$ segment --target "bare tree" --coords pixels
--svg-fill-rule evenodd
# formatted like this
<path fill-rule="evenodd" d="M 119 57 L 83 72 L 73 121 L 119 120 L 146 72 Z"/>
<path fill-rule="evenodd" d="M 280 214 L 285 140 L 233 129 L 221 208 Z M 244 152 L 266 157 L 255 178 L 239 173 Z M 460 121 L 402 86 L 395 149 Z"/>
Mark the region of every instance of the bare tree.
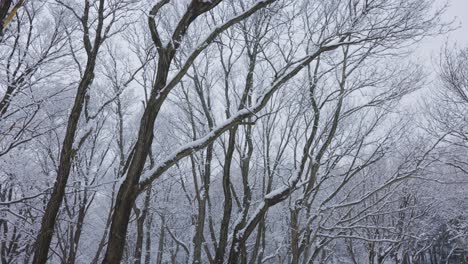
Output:
<path fill-rule="evenodd" d="M 69 176 L 72 163 L 72 159 L 75 151 L 74 146 L 75 137 L 80 118 L 89 96 L 89 90 L 93 81 L 96 64 L 100 48 L 105 40 L 115 33 L 111 29 L 112 27 L 120 17 L 127 5 L 125 1 L 106 4 L 106 0 L 102 0 L 96 5 L 86 0 L 83 7 L 83 14 L 79 15 L 72 6 L 60 3 L 78 22 L 83 34 L 82 39 L 86 58 L 85 67 L 81 68 L 80 62 L 76 61 L 80 71 L 80 78 L 74 102 L 68 119 L 67 126 L 61 149 L 57 172 L 56 182 L 55 183 L 43 217 L 35 246 L 35 251 L 33 263 L 45 263 L 47 260 L 49 248 L 52 238 L 57 215 L 63 200 L 65 189 Z M 83 138 L 78 139 L 81 143 L 90 133 L 86 132 Z M 95 32 L 90 31 L 95 27 Z M 86 114 L 86 119 L 91 118 Z M 91 34 L 95 36 L 91 40 Z"/>
<path fill-rule="evenodd" d="M 438 87 L 430 91 L 424 121 L 419 113 L 407 111 L 405 98 L 426 84 L 422 67 L 409 60 L 414 44 L 426 37 L 444 32 L 447 25 L 439 20 L 445 8 L 437 9 L 432 0 L 356 0 L 338 1 L 248 0 L 242 1 L 198 0 L 142 2 L 121 0 L 53 1 L 3 1 L 0 5 L 1 34 L 0 47 L 0 215 L 0 258 L 2 263 L 88 263 L 298 263 L 412 263 L 461 261 L 465 257 L 466 220 L 461 201 L 466 194 L 462 189 L 466 175 L 466 120 L 465 50 L 449 51 L 442 60 Z"/>

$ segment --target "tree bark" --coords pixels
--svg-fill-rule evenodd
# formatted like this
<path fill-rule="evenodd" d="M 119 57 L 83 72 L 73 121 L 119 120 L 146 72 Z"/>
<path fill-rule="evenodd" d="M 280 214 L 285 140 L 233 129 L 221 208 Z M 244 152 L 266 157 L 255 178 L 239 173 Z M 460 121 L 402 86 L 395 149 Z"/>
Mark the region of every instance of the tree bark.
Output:
<path fill-rule="evenodd" d="M 142 251 L 143 247 L 144 229 L 144 225 L 148 212 L 150 201 L 151 189 L 148 189 L 146 193 L 143 210 L 141 210 L 139 217 L 138 215 L 137 224 L 137 237 L 134 256 L 134 264 L 139 264 L 141 263 Z"/>
<path fill-rule="evenodd" d="M 51 196 L 46 206 L 46 210 L 42 219 L 41 226 L 35 245 L 35 251 L 33 261 L 34 264 L 41 264 L 46 263 L 55 225 L 57 215 L 63 200 L 65 193 L 65 189 L 69 176 L 72 163 L 73 149 L 73 144 L 83 106 L 84 99 L 89 86 L 91 85 L 94 75 L 95 57 L 93 58 L 89 58 L 85 74 L 79 85 L 74 104 L 70 115 L 64 140 L 62 146 L 58 171 L 56 181 L 55 181 Z"/>
<path fill-rule="evenodd" d="M 42 264 L 46 263 L 48 257 L 48 253 L 52 238 L 57 215 L 63 200 L 65 193 L 65 189 L 69 176 L 72 163 L 73 151 L 73 145 L 78 124 L 82 111 L 87 92 L 93 81 L 94 77 L 94 71 L 98 52 L 103 40 L 102 34 L 104 19 L 104 4 L 105 0 L 99 0 L 98 20 L 94 42 L 93 46 L 91 47 L 89 35 L 85 33 L 83 39 L 87 53 L 87 61 L 85 70 L 82 78 L 79 84 L 77 92 L 69 118 L 61 151 L 56 180 L 42 220 L 38 236 L 36 240 L 35 249 L 33 260 L 33 264 Z M 89 13 L 89 2 L 86 2 L 84 14 L 81 21 L 86 31 L 88 28 L 87 22 Z"/>
<path fill-rule="evenodd" d="M 161 107 L 170 92 L 171 88 L 166 86 L 169 70 L 173 59 L 182 39 L 191 23 L 200 15 L 210 10 L 219 4 L 221 0 L 206 2 L 194 1 L 193 0 L 188 7 L 175 29 L 170 42 L 166 47 L 162 47 L 159 37 L 151 23 L 151 17 L 149 20 L 152 36 L 159 53 L 158 67 L 155 80 L 151 94 L 141 120 L 134 155 L 131 160 L 126 177 L 119 189 L 113 214 L 108 244 L 103 263 L 115 264 L 121 261 L 132 207 L 139 193 L 139 180 L 151 148 L 153 137 L 153 130 L 155 121 Z"/>

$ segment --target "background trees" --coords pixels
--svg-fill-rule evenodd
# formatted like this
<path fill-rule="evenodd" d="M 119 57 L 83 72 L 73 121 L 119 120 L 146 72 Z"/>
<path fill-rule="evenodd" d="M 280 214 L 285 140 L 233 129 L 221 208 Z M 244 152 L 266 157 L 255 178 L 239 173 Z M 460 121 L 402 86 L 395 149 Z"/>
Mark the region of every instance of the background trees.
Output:
<path fill-rule="evenodd" d="M 440 20 L 441 12 L 429 1 L 220 1 L 159 1 L 154 3 L 104 0 L 79 3 L 71 1 L 25 2 L 2 33 L 1 45 L 2 73 L 0 112 L 0 151 L 1 263 L 120 263 L 394 263 L 461 262 L 465 255 L 466 218 L 456 197 L 436 190 L 461 191 L 466 181 L 466 82 L 465 51 L 447 52 L 441 60 L 440 81 L 425 109 L 426 119 L 419 123 L 419 116 L 406 115 L 402 100 L 423 86 L 426 75 L 421 67 L 404 58 L 418 40 L 448 29 Z M 10 3 L 0 15 L 12 13 L 14 4 Z"/>

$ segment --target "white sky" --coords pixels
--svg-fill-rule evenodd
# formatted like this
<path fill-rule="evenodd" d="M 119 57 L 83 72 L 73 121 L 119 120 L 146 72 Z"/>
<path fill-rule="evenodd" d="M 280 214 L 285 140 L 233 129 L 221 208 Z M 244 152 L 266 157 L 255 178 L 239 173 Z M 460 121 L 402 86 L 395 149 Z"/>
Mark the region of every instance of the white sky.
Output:
<path fill-rule="evenodd" d="M 438 56 L 439 52 L 447 42 L 449 46 L 455 44 L 459 47 L 468 47 L 468 0 L 448 0 L 449 7 L 447 11 L 443 17 L 444 21 L 450 21 L 455 20 L 454 25 L 457 29 L 445 35 L 432 38 L 424 40 L 421 44 L 421 53 L 417 52 L 420 57 L 421 55 L 424 59 L 428 59 L 430 60 Z M 447 0 L 436 0 L 437 5 L 443 5 Z"/>
<path fill-rule="evenodd" d="M 450 19 L 455 17 L 458 23 L 460 23 L 460 28 L 453 32 L 449 33 L 449 41 L 453 42 L 454 41 L 458 42 L 459 46 L 468 46 L 468 0 L 450 0 L 449 2 L 450 6 L 448 11 L 445 16 Z M 436 1 L 442 2 L 441 0 Z"/>
<path fill-rule="evenodd" d="M 455 30 L 440 36 L 428 38 L 419 43 L 415 50 L 415 54 L 411 56 L 411 61 L 415 61 L 423 64 L 427 74 L 429 74 L 430 79 L 428 84 L 425 88 L 432 87 L 435 83 L 437 77 L 439 54 L 447 43 L 449 47 L 455 44 L 460 48 L 463 47 L 468 47 L 468 0 L 435 0 L 437 6 L 441 6 L 448 2 L 449 6 L 447 11 L 443 16 L 444 21 L 454 21 Z M 422 89 L 412 95 L 407 97 L 403 100 L 403 104 L 407 110 L 413 109 L 417 111 L 419 103 L 418 102 L 426 89 Z"/>
<path fill-rule="evenodd" d="M 450 7 L 445 15 L 446 19 L 451 19 L 455 18 L 457 25 L 460 25 L 460 28 L 453 32 L 449 33 L 449 42 L 457 41 L 461 45 L 468 45 L 468 0 L 449 0 Z M 444 2 L 441 0 L 437 0 L 437 2 Z"/>

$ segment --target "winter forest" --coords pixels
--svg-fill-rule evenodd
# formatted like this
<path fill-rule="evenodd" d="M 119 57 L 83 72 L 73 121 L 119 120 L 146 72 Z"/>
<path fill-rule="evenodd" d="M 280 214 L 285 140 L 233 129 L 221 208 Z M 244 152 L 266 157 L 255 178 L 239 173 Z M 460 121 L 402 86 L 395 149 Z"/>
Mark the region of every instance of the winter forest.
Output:
<path fill-rule="evenodd" d="M 454 18 L 446 15 L 450 2 L 438 0 L 44 0 L 0 0 L 0 263 L 131 264 L 167 263 L 210 264 L 315 263 L 336 264 L 468 264 L 468 46 L 448 41 L 427 60 L 418 60 L 420 42 L 448 35 L 460 26 Z"/>

